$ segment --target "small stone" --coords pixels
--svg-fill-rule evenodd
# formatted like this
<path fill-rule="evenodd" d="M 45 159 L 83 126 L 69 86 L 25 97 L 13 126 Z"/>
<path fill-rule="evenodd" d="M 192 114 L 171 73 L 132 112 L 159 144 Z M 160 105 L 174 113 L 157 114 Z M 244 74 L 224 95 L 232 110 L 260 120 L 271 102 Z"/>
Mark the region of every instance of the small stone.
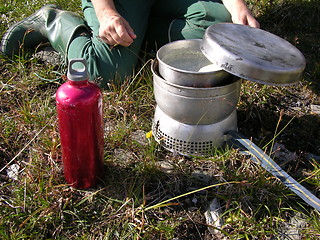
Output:
<path fill-rule="evenodd" d="M 20 167 L 18 164 L 13 164 L 9 166 L 7 170 L 7 175 L 10 179 L 17 180 L 18 180 L 18 176 Z"/>
<path fill-rule="evenodd" d="M 115 148 L 114 153 L 116 164 L 123 166 L 125 166 L 129 165 L 133 163 L 135 159 L 134 154 L 133 152 L 122 149 L 116 149 Z"/>
<path fill-rule="evenodd" d="M 320 163 L 320 156 L 318 156 L 314 154 L 309 153 L 309 154 L 306 155 L 306 160 L 313 161 L 311 160 L 315 160 Z"/>
<path fill-rule="evenodd" d="M 291 109 L 293 109 L 295 111 L 302 111 L 302 108 L 300 107 L 291 107 Z"/>
<path fill-rule="evenodd" d="M 157 165 L 159 169 L 165 173 L 173 173 L 174 171 L 174 167 L 171 163 L 164 161 L 159 161 L 155 163 L 156 167 Z"/>
<path fill-rule="evenodd" d="M 204 172 L 202 172 L 197 170 L 195 171 L 190 175 L 199 181 L 206 183 L 208 183 L 212 180 L 212 176 Z"/>
<path fill-rule="evenodd" d="M 198 199 L 194 197 L 192 200 L 192 202 L 195 206 L 198 202 Z"/>
<path fill-rule="evenodd" d="M 281 161 L 285 162 L 296 161 L 298 158 L 297 154 L 294 152 L 290 152 L 292 151 L 287 150 L 283 144 L 275 143 L 273 147 L 273 155 L 278 159 Z"/>
<path fill-rule="evenodd" d="M 210 203 L 208 208 L 206 212 L 204 213 L 207 225 L 209 225 L 214 227 L 216 228 L 208 227 L 208 229 L 213 236 L 217 236 L 215 235 L 220 234 L 222 233 L 217 229 L 221 229 L 224 223 L 222 216 L 222 212 L 219 201 L 215 197 Z"/>
<path fill-rule="evenodd" d="M 51 47 L 46 47 L 42 49 L 34 54 L 35 57 L 40 59 L 46 63 L 52 64 L 55 65 L 61 65 L 64 61 L 62 56 L 56 51 Z"/>
<path fill-rule="evenodd" d="M 145 146 L 149 143 L 148 142 L 146 138 L 146 132 L 142 130 L 138 130 L 132 133 L 131 134 L 131 139 L 137 142 L 143 146 Z"/>
<path fill-rule="evenodd" d="M 111 121 L 107 120 L 105 123 L 104 129 L 105 135 L 106 137 L 109 134 L 111 134 L 115 132 L 116 132 L 117 128 L 116 126 L 116 122 L 115 121 Z"/>
<path fill-rule="evenodd" d="M 311 113 L 313 114 L 320 115 L 320 105 L 310 105 Z"/>
<path fill-rule="evenodd" d="M 307 223 L 305 217 L 300 213 L 295 213 L 295 215 L 291 218 L 289 222 L 285 222 L 283 223 L 281 228 L 277 231 L 279 232 L 276 238 L 272 238 L 272 239 L 276 239 L 287 240 L 287 239 L 294 240 L 299 240 L 303 239 L 302 232 L 302 231 L 307 225 Z"/>

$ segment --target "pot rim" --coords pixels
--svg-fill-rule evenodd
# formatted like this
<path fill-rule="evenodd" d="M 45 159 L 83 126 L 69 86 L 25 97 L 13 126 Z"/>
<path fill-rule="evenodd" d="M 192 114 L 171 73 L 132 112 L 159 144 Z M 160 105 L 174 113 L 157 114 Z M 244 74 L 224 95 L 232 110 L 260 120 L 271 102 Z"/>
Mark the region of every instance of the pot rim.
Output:
<path fill-rule="evenodd" d="M 156 69 L 158 65 L 158 59 L 153 59 L 152 62 L 151 68 L 153 75 L 163 80 L 164 83 L 173 87 L 183 89 L 192 90 L 196 89 L 197 90 L 203 91 L 207 91 L 211 89 L 215 89 L 224 88 L 228 86 L 229 85 L 235 84 L 236 82 L 241 81 L 241 78 L 231 75 L 226 80 L 229 82 L 226 84 L 222 84 L 222 83 L 216 86 L 208 87 L 193 87 L 175 84 L 166 80 L 167 79 L 162 78 L 161 76 Z M 232 78 L 232 82 L 231 80 L 228 80 Z"/>
<path fill-rule="evenodd" d="M 202 40 L 203 39 L 182 39 L 184 40 L 179 40 L 172 42 L 168 43 L 164 45 L 157 51 L 156 55 L 156 59 L 162 64 L 166 67 L 177 72 L 181 73 L 197 75 L 208 75 L 209 73 L 211 74 L 217 72 L 225 72 L 225 70 L 217 65 L 217 68 L 221 68 L 219 70 L 215 71 L 205 71 L 201 72 L 191 71 L 174 67 L 166 63 L 162 60 L 160 55 L 165 48 L 171 45 L 176 44 L 180 42 L 193 42 L 198 41 L 199 43 L 199 47 Z M 209 60 L 203 53 L 204 58 L 208 59 L 209 62 L 211 62 L 211 60 Z M 213 62 L 212 64 L 214 64 Z M 200 52 L 200 49 L 199 50 Z"/>

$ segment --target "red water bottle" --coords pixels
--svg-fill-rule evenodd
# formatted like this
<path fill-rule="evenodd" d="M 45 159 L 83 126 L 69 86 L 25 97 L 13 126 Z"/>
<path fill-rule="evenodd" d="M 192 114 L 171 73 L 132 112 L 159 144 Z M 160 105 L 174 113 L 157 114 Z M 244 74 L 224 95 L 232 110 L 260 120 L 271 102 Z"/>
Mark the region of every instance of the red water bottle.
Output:
<path fill-rule="evenodd" d="M 100 179 L 103 168 L 103 123 L 102 96 L 100 88 L 95 83 L 88 81 L 87 65 L 85 59 L 73 59 L 69 61 L 67 77 L 67 81 L 59 87 L 56 93 L 56 101 L 60 138 L 62 150 L 62 157 L 64 169 L 64 175 L 67 183 L 76 188 L 83 189 L 94 187 Z"/>

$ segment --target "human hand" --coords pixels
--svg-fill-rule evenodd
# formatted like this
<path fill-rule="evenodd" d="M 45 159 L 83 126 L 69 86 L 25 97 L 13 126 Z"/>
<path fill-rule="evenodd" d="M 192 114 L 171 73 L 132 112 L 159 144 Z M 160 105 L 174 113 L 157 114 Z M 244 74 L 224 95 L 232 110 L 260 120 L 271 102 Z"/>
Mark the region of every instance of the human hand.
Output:
<path fill-rule="evenodd" d="M 224 5 L 226 6 L 232 17 L 232 22 L 238 24 L 248 25 L 252 27 L 260 28 L 260 25 L 258 21 L 254 18 L 251 12 L 243 0 L 223 0 Z"/>
<path fill-rule="evenodd" d="M 106 43 L 111 46 L 117 45 L 121 45 L 127 47 L 131 45 L 136 36 L 133 30 L 130 25 L 120 14 L 116 13 L 105 13 L 101 21 L 100 22 L 99 35 L 100 39 L 104 41 Z"/>
<path fill-rule="evenodd" d="M 245 6 L 238 9 L 238 11 L 234 11 L 234 12 L 232 15 L 232 19 L 233 23 L 241 24 L 246 25 L 248 25 L 252 27 L 259 28 L 260 28 L 260 24 L 259 23 L 253 16 L 250 10 Z"/>

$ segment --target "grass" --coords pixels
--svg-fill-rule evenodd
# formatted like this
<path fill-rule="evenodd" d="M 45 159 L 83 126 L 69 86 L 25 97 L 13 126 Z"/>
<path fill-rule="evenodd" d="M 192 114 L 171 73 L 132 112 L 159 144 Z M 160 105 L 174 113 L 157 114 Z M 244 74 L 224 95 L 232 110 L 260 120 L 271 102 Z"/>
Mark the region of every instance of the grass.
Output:
<path fill-rule="evenodd" d="M 150 131 L 155 105 L 152 89 L 152 78 L 149 61 L 137 71 L 137 75 L 120 86 L 111 86 L 111 91 L 103 91 L 105 132 L 105 172 L 103 182 L 96 189 L 84 190 L 73 189 L 66 185 L 63 176 L 54 94 L 59 86 L 64 82 L 60 75 L 65 73 L 65 67 L 47 64 L 27 53 L 13 59 L 0 55 L 0 210 L 0 239 L 208 239 L 210 235 L 204 216 L 208 202 L 215 198 L 219 200 L 222 207 L 224 223 L 220 233 L 230 239 L 284 239 L 280 233 L 289 228 L 294 219 L 303 219 L 303 224 L 295 227 L 304 239 L 315 239 L 320 237 L 319 213 L 307 205 L 268 173 L 234 149 L 217 149 L 210 158 L 188 158 L 171 154 L 158 145 L 152 138 L 144 138 L 145 133 Z M 266 86 L 243 80 L 238 111 L 239 131 L 269 152 L 273 142 L 283 143 L 288 150 L 297 153 L 297 159 L 287 162 L 276 161 L 289 173 L 319 197 L 320 163 L 316 160 L 308 160 L 308 154 L 320 155 L 320 116 L 310 113 L 310 105 L 320 105 L 320 78 L 319 38 L 320 4 L 316 0 L 266 1 L 249 0 L 263 28 L 286 39 L 298 47 L 307 58 L 307 67 L 303 79 L 299 84 L 289 87 Z M 0 36 L 2 36 L 7 26 L 31 14 L 47 1 L 10 1 L 0 4 Z M 67 9 L 80 12 L 79 1 L 55 1 Z M 14 164 L 20 168 L 17 180 L 8 178 L 7 171 Z M 209 176 L 207 181 L 197 178 L 195 173 L 199 171 Z M 163 162 L 169 164 L 169 168 L 161 167 Z"/>

